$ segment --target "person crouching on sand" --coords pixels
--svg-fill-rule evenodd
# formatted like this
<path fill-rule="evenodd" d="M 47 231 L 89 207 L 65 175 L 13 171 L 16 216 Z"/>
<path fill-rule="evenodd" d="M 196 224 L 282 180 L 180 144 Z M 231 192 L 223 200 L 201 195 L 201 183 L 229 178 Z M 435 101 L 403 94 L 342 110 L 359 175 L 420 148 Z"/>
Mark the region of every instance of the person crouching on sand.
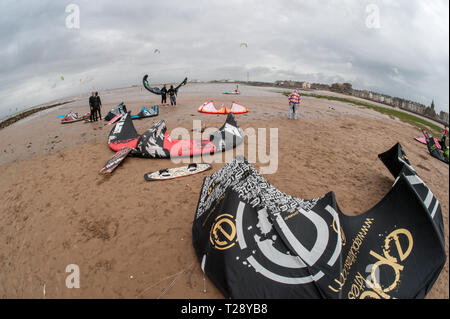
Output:
<path fill-rule="evenodd" d="M 292 119 L 292 115 L 296 121 L 298 117 L 298 108 L 300 101 L 300 96 L 297 90 L 295 90 L 289 95 L 288 100 L 289 98 L 289 109 L 288 118 L 291 119 Z"/>
<path fill-rule="evenodd" d="M 90 98 L 89 97 L 90 114 L 90 120 L 92 123 L 95 119 L 95 94 L 93 91 L 92 94 Z"/>
<path fill-rule="evenodd" d="M 176 106 L 176 97 L 177 93 L 172 84 L 171 86 L 167 93 L 169 94 L 171 106 Z"/>

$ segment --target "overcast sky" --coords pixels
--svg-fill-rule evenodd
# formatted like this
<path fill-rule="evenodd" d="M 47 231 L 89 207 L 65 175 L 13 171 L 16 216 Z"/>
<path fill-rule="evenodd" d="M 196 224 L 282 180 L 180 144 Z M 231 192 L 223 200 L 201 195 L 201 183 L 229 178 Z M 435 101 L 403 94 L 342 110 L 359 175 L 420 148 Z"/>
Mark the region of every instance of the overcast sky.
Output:
<path fill-rule="evenodd" d="M 17 110 L 65 97 L 87 93 L 93 89 L 98 90 L 128 86 L 141 83 L 143 75 L 149 72 L 151 83 L 178 81 L 187 76 L 191 79 L 204 80 L 224 79 L 247 80 L 247 71 L 251 81 L 294 80 L 325 83 L 350 82 L 355 88 L 372 90 L 417 101 L 429 105 L 434 97 L 438 110 L 449 111 L 449 0 L 362 0 L 288 0 L 160 1 L 125 1 L 1 0 L 0 7 L 0 117 Z M 74 11 L 66 12 L 66 7 L 73 3 L 79 7 L 79 28 L 67 28 L 77 23 L 73 17 Z"/>

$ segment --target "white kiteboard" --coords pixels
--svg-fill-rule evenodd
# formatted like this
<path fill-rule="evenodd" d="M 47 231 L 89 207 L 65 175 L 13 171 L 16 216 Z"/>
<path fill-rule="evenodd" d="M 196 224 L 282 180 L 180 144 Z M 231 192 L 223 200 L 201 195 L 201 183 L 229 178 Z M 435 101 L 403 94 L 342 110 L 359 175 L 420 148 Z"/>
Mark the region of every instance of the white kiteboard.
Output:
<path fill-rule="evenodd" d="M 155 172 L 151 172 L 144 175 L 145 181 L 150 181 L 167 180 L 197 174 L 211 169 L 211 164 L 201 163 L 195 164 L 196 163 L 185 166 L 174 168 L 160 170 Z"/>

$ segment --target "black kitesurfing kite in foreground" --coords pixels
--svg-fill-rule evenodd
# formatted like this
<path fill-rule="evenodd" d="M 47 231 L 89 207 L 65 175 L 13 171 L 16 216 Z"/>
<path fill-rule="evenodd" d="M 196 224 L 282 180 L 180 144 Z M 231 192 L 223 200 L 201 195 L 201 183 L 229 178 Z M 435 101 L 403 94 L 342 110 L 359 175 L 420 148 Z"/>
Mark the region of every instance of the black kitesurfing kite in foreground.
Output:
<path fill-rule="evenodd" d="M 193 244 L 202 269 L 225 297 L 250 299 L 271 298 L 373 298 L 381 299 L 402 298 L 424 298 L 438 277 L 446 261 L 445 244 L 441 207 L 437 199 L 413 169 L 399 143 L 390 150 L 378 156 L 396 178 L 393 187 L 381 201 L 366 213 L 356 216 L 347 216 L 340 211 L 333 192 L 312 200 L 305 200 L 284 194 L 266 181 L 243 157 L 239 157 L 215 173 L 204 179 L 193 224 Z"/>
<path fill-rule="evenodd" d="M 161 91 L 159 88 L 155 87 L 151 87 L 147 80 L 148 79 L 148 75 L 145 75 L 143 78 L 143 84 L 146 89 L 152 93 L 158 95 L 162 95 Z M 187 76 L 178 86 L 174 88 L 176 92 L 177 92 L 180 87 L 186 84 L 188 79 L 187 80 Z"/>

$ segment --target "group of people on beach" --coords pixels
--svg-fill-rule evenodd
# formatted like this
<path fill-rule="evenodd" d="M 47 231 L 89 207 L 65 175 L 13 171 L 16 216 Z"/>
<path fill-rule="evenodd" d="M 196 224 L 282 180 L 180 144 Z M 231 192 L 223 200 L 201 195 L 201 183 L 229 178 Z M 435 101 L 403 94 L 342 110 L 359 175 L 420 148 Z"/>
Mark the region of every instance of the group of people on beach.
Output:
<path fill-rule="evenodd" d="M 170 98 L 170 102 L 171 106 L 176 106 L 176 101 L 177 91 L 178 90 L 174 89 L 173 85 L 171 85 L 168 91 L 165 84 L 164 84 L 162 89 L 161 90 L 161 104 L 167 104 L 167 94 L 168 94 Z"/>
<path fill-rule="evenodd" d="M 90 115 L 90 121 L 93 122 L 98 121 L 98 119 L 102 120 L 101 111 L 101 107 L 102 105 L 100 97 L 97 92 L 92 92 L 92 94 L 90 98 L 89 97 Z"/>

